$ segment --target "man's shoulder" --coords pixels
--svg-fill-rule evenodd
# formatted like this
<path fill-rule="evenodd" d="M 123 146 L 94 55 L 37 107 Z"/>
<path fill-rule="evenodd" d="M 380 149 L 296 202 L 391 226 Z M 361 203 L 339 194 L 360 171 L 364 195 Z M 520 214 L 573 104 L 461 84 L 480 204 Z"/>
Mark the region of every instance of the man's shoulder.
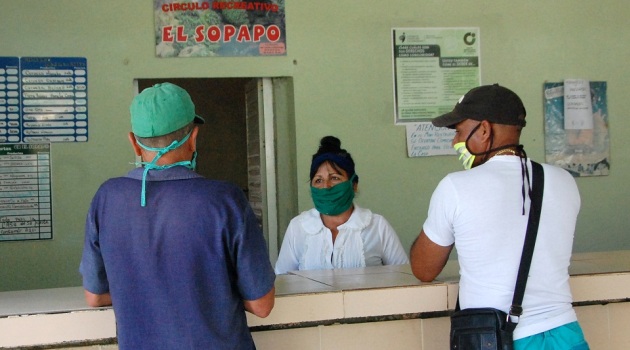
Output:
<path fill-rule="evenodd" d="M 480 167 L 476 167 L 468 170 L 462 170 L 451 172 L 445 175 L 440 182 L 443 183 L 453 183 L 453 184 L 462 182 L 469 183 L 471 180 L 479 178 L 480 179 L 484 179 L 486 172 L 485 168 Z"/>
<path fill-rule="evenodd" d="M 138 180 L 125 176 L 120 176 L 116 177 L 113 177 L 106 180 L 100 185 L 100 189 L 117 188 L 121 186 L 123 186 L 131 184 L 136 183 Z"/>
<path fill-rule="evenodd" d="M 192 179 L 194 188 L 204 189 L 212 193 L 223 193 L 227 195 L 235 196 L 240 197 L 245 195 L 244 190 L 234 183 L 227 181 L 210 179 L 203 177 L 199 177 L 194 179 Z"/>
<path fill-rule="evenodd" d="M 573 178 L 573 177 L 570 172 L 565 169 L 558 166 L 546 163 L 540 163 L 543 167 L 543 171 L 544 171 L 546 175 L 547 173 L 552 174 L 558 176 Z"/>
<path fill-rule="evenodd" d="M 190 177 L 167 179 L 161 179 L 156 182 L 167 185 L 161 189 L 165 190 L 172 191 L 184 190 L 191 198 L 197 196 L 208 196 L 210 193 L 212 197 L 227 197 L 239 199 L 244 196 L 244 191 L 234 183 L 228 181 L 211 179 L 198 175 Z M 135 190 L 142 185 L 142 179 L 127 175 L 106 179 L 99 187 L 97 193 L 104 194 L 118 193 Z M 153 184 L 157 181 L 151 181 Z"/>

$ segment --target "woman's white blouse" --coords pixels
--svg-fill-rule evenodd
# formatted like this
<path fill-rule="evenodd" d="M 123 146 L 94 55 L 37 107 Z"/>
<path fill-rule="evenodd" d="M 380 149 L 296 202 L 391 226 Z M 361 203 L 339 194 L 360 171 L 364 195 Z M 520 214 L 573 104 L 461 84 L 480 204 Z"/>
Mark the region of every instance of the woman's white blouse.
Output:
<path fill-rule="evenodd" d="M 325 227 L 320 217 L 320 213 L 315 209 L 305 211 L 292 219 L 285 234 L 275 269 L 276 274 L 283 274 L 291 271 L 300 270 L 350 268 L 372 266 L 405 264 L 409 263 L 408 258 L 394 230 L 383 216 L 373 213 L 368 209 L 359 208 L 355 203 L 353 212 L 347 222 L 338 227 L 339 232 L 333 245 L 331 230 Z"/>

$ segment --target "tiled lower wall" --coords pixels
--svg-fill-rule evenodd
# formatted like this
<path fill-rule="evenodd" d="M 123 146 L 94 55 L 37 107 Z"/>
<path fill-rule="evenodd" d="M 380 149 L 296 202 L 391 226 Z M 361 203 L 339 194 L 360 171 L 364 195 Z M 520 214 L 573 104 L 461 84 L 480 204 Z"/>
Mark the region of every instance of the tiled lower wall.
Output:
<path fill-rule="evenodd" d="M 256 343 L 259 350 L 284 350 L 301 349 L 306 350 L 335 349 L 352 350 L 379 349 L 416 350 L 420 349 L 429 350 L 449 350 L 448 340 L 450 324 L 449 318 L 432 318 L 430 319 L 421 319 L 358 324 L 323 326 L 311 328 L 277 331 L 260 332 L 254 333 Z M 603 305 L 581 306 L 576 308 L 577 315 L 592 350 L 625 350 L 630 349 L 630 334 L 628 326 L 630 322 L 630 302 Z"/>
<path fill-rule="evenodd" d="M 330 350 L 337 349 L 350 350 L 387 349 L 404 350 L 408 349 L 441 350 L 448 350 L 448 337 L 450 322 L 448 318 L 432 318 L 428 319 L 419 319 L 356 324 L 338 324 L 334 325 L 259 332 L 253 333 L 258 350 Z M 628 326 L 630 322 L 630 302 L 575 307 L 578 317 L 592 350 L 625 350 L 630 349 L 630 332 Z M 102 345 L 100 346 L 65 348 L 76 350 L 117 350 L 116 345 Z"/>
<path fill-rule="evenodd" d="M 421 320 L 422 319 L 353 324 L 344 324 L 289 330 L 261 332 L 254 333 L 256 343 L 259 350 L 273 349 L 278 350 L 291 350 L 295 349 L 306 350 L 333 349 L 363 349 L 443 349 L 448 350 L 448 334 L 449 320 L 445 318 L 434 318 Z"/>
<path fill-rule="evenodd" d="M 577 315 L 592 350 L 607 349 L 621 350 L 624 349 L 630 349 L 630 302 L 602 305 L 582 306 L 576 308 Z"/>

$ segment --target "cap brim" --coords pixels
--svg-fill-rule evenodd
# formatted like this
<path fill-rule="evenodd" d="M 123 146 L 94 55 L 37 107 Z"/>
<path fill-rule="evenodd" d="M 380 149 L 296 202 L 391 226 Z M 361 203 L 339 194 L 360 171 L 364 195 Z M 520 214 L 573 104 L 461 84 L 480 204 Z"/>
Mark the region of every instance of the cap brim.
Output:
<path fill-rule="evenodd" d="M 198 115 L 195 115 L 195 119 L 194 117 L 193 121 L 196 125 L 197 124 L 205 124 L 205 119 Z"/>
<path fill-rule="evenodd" d="M 465 118 L 455 113 L 455 110 L 450 112 L 442 115 L 432 119 L 432 124 L 437 127 L 441 127 L 454 128 L 456 127 L 454 126 L 467 118 Z"/>

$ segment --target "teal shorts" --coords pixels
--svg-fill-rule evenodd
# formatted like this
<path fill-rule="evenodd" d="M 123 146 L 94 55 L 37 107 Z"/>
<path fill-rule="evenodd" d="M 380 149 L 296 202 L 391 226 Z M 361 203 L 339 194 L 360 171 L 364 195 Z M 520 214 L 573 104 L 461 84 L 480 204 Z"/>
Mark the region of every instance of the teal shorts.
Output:
<path fill-rule="evenodd" d="M 585 339 L 581 327 L 577 321 L 553 329 L 524 338 L 520 339 L 514 341 L 514 350 L 588 350 L 590 349 Z"/>

